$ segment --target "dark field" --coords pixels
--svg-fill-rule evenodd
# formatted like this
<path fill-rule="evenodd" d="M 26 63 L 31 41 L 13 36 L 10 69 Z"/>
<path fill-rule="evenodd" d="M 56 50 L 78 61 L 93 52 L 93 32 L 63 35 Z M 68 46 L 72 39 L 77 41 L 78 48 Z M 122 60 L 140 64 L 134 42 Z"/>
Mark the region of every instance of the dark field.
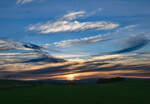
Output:
<path fill-rule="evenodd" d="M 149 103 L 150 93 L 150 80 L 126 80 L 126 81 L 110 83 L 102 84 L 93 84 L 89 85 L 85 84 L 75 85 L 56 85 L 44 84 L 40 85 L 28 86 L 25 84 L 26 86 L 19 82 L 9 82 L 1 81 L 1 86 L 3 85 L 0 89 L 0 104 L 147 104 Z M 6 86 L 9 88 L 4 88 L 4 84 Z M 15 86 L 22 86 L 20 87 L 13 87 Z M 7 86 L 11 86 L 10 88 Z"/>

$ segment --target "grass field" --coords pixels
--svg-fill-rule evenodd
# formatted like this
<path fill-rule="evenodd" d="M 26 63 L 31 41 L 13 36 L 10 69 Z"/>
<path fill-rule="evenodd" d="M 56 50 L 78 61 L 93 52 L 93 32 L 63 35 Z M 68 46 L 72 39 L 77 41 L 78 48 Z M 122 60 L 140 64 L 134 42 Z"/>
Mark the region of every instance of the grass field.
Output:
<path fill-rule="evenodd" d="M 5 88 L 0 88 L 0 104 L 149 104 L 150 100 L 150 80 L 129 80 L 125 81 L 112 83 L 102 84 L 81 85 L 51 85 L 47 84 L 36 86 L 29 87 L 9 88 L 3 89 Z M 10 83 L 2 82 L 1 85 L 4 84 L 12 84 Z"/>

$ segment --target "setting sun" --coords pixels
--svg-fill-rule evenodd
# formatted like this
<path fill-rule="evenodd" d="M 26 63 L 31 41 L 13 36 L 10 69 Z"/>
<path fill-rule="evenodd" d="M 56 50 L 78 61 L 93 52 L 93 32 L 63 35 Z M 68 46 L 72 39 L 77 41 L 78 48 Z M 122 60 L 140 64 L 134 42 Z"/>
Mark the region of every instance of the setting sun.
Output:
<path fill-rule="evenodd" d="M 70 80 L 75 80 L 75 74 L 69 74 L 68 76 L 67 74 L 67 79 Z"/>

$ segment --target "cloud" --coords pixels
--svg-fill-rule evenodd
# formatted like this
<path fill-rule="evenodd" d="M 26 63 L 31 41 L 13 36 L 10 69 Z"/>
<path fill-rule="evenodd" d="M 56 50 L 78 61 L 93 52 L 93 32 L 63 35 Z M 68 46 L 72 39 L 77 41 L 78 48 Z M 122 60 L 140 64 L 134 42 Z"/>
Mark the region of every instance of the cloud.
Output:
<path fill-rule="evenodd" d="M 0 51 L 9 50 L 15 49 L 22 50 L 29 50 L 40 51 L 42 47 L 40 47 L 40 46 L 28 43 L 19 42 L 15 41 L 7 40 L 8 39 L 3 40 L 5 39 L 0 39 Z"/>
<path fill-rule="evenodd" d="M 116 31 L 116 32 L 120 32 L 125 30 L 125 31 L 134 29 L 134 28 L 138 26 L 137 24 L 132 24 L 134 25 L 128 25 L 124 27 L 120 28 L 117 30 Z"/>
<path fill-rule="evenodd" d="M 58 53 L 60 54 L 54 53 L 53 56 L 56 56 L 54 57 L 59 58 L 72 61 L 78 60 L 82 61 L 80 60 L 88 59 L 90 55 L 89 53 L 80 52 L 77 52 L 73 53 Z"/>
<path fill-rule="evenodd" d="M 38 2 L 45 1 L 47 0 L 16 0 L 16 4 L 18 5 L 22 5 L 34 2 Z"/>
<path fill-rule="evenodd" d="M 85 15 L 85 11 L 79 11 L 75 12 L 71 12 L 63 16 L 63 20 L 64 19 L 72 20 L 78 18 L 86 16 Z"/>
<path fill-rule="evenodd" d="M 4 39 L 0 39 L 0 68 L 9 66 L 11 64 L 15 66 L 15 64 L 20 63 L 20 65 L 23 64 L 31 63 L 34 64 L 32 63 L 43 62 L 61 62 L 66 60 L 55 58 L 48 53 L 44 49 L 43 47 L 33 44 L 21 42 L 13 41 Z"/>
<path fill-rule="evenodd" d="M 64 20 L 73 20 L 78 18 L 87 17 L 91 16 L 103 10 L 101 9 L 103 8 L 98 8 L 98 9 L 87 13 L 86 11 L 80 11 L 70 12 L 64 15 L 61 19 Z"/>
<path fill-rule="evenodd" d="M 64 21 L 48 22 L 45 24 L 40 24 L 28 26 L 30 27 L 27 29 L 31 30 L 35 30 L 38 31 L 43 34 L 53 33 L 60 32 L 69 32 L 78 31 L 93 30 L 110 30 L 118 27 L 120 25 L 118 24 L 114 24 L 116 23 L 102 21 L 92 22 L 86 22 L 72 21 L 68 21 L 62 20 Z"/>
<path fill-rule="evenodd" d="M 80 18 L 87 17 L 94 15 L 97 13 L 102 11 L 102 8 L 99 8 L 95 10 L 87 13 L 86 11 L 80 11 L 70 12 L 64 15 L 61 19 L 62 20 L 72 20 Z"/>
<path fill-rule="evenodd" d="M 128 29 L 131 29 L 135 27 L 135 25 L 130 25 L 128 26 L 122 27 L 118 29 L 113 32 L 110 32 L 106 34 L 103 34 L 103 36 L 100 34 L 94 36 L 86 37 L 78 39 L 65 40 L 61 41 L 55 42 L 52 44 L 46 44 L 42 45 L 43 48 L 47 48 L 47 49 L 53 46 L 61 47 L 63 48 L 67 48 L 73 46 L 77 46 L 89 44 L 98 42 L 103 41 L 114 39 L 115 39 L 119 38 L 116 36 L 120 36 L 120 34 L 118 35 L 119 32 L 126 31 L 127 33 Z"/>
<path fill-rule="evenodd" d="M 88 17 L 93 15 L 97 14 L 97 13 L 102 11 L 102 8 L 98 8 L 98 9 L 88 13 L 87 14 L 86 16 Z"/>
<path fill-rule="evenodd" d="M 59 47 L 68 48 L 66 47 L 77 46 L 84 45 L 98 42 L 106 40 L 106 38 L 104 38 L 100 35 L 95 35 L 97 36 L 92 36 L 79 39 L 67 40 L 62 41 L 58 42 L 54 42 L 53 44 Z"/>
<path fill-rule="evenodd" d="M 61 32 L 74 32 L 78 31 L 93 30 L 110 30 L 118 27 L 120 25 L 117 23 L 115 23 L 107 21 L 95 21 L 81 22 L 75 19 L 83 17 L 88 17 L 95 14 L 103 9 L 100 8 L 96 10 L 88 13 L 84 12 L 86 11 L 81 11 L 71 12 L 61 17 L 57 20 L 53 22 L 47 21 L 49 22 L 44 23 L 40 23 L 31 25 L 28 27 L 28 30 L 33 31 L 37 31 L 41 33 L 42 34 L 54 33 Z"/>
<path fill-rule="evenodd" d="M 35 1 L 36 0 L 17 0 L 16 3 L 17 5 L 21 5 Z"/>
<path fill-rule="evenodd" d="M 142 34 L 138 35 L 135 35 L 131 37 L 125 41 L 126 43 L 129 47 L 122 49 L 111 53 L 113 54 L 117 54 L 126 53 L 130 52 L 135 51 L 142 48 L 149 43 L 149 39 Z"/>
<path fill-rule="evenodd" d="M 126 32 L 130 29 L 134 28 L 136 25 L 128 25 L 130 26 L 126 26 L 118 29 L 113 32 L 110 32 L 106 34 L 103 34 L 103 36 L 100 34 L 94 36 L 86 37 L 78 39 L 66 40 L 58 42 L 54 42 L 53 44 L 59 47 L 68 48 L 66 47 L 77 46 L 84 45 L 98 42 L 103 41 L 104 41 L 112 39 L 117 39 L 120 34 L 118 35 L 119 32 L 126 31 Z M 48 47 L 51 45 L 49 44 L 45 45 Z"/>
<path fill-rule="evenodd" d="M 136 26 L 134 25 L 130 25 L 123 27 L 119 28 L 116 30 L 112 32 L 110 32 L 106 34 L 100 35 L 102 34 L 100 34 L 93 36 L 86 37 L 78 39 L 74 39 L 66 40 L 55 42 L 51 44 L 44 44 L 40 47 L 42 47 L 46 49 L 50 49 L 54 50 L 54 48 L 59 47 L 66 48 L 74 46 L 79 46 L 83 45 L 90 44 L 98 42 L 110 40 L 114 39 L 118 39 L 117 35 L 118 37 L 118 35 L 120 36 L 119 32 L 120 33 L 121 33 L 125 31 L 127 32 L 129 29 L 132 29 Z M 55 53 L 56 52 L 63 52 L 61 51 L 56 49 Z"/>

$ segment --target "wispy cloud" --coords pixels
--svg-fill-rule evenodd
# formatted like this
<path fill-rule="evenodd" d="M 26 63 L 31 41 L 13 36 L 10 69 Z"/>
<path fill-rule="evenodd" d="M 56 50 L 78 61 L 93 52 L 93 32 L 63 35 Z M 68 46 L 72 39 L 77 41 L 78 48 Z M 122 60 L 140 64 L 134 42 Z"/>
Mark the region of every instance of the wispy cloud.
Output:
<path fill-rule="evenodd" d="M 57 54 L 52 54 L 57 58 L 59 58 L 73 61 L 74 59 L 74 61 L 77 60 L 81 60 L 79 61 L 86 59 L 88 59 L 90 55 L 89 53 L 77 52 L 76 53 L 64 54 L 63 53 L 59 54 L 55 53 Z"/>
<path fill-rule="evenodd" d="M 33 31 L 37 31 L 41 33 L 42 34 L 54 33 L 59 32 L 73 32 L 77 31 L 94 30 L 110 30 L 115 28 L 119 26 L 119 24 L 118 23 L 114 23 L 109 21 L 96 21 L 80 22 L 79 20 L 75 20 L 82 17 L 88 17 L 92 15 L 93 15 L 99 11 L 101 11 L 101 8 L 98 8 L 100 9 L 87 13 L 85 11 L 81 11 L 71 12 L 61 17 L 57 20 L 53 22 L 47 21 L 49 22 L 44 23 L 40 23 L 32 25 L 31 24 L 28 28 L 28 30 Z"/>
<path fill-rule="evenodd" d="M 79 11 L 75 12 L 71 12 L 63 16 L 63 20 L 64 19 L 72 20 L 78 18 L 86 16 L 85 15 L 85 11 Z"/>
<path fill-rule="evenodd" d="M 113 52 L 111 53 L 113 54 L 117 54 L 126 53 L 130 52 L 135 51 L 142 48 L 149 43 L 150 40 L 142 34 L 138 35 L 134 35 L 130 37 L 128 37 L 130 38 L 126 40 L 125 43 L 126 44 L 129 46 L 126 48 L 124 48 L 120 50 Z"/>
<path fill-rule="evenodd" d="M 36 0 L 17 0 L 16 3 L 17 5 L 21 5 L 35 1 Z"/>
<path fill-rule="evenodd" d="M 117 36 L 120 36 L 119 32 L 120 33 L 124 31 L 127 31 L 134 28 L 135 27 L 137 26 L 135 25 L 129 25 L 118 29 L 113 32 L 110 32 L 106 34 L 101 35 L 103 34 L 100 34 L 93 36 L 86 37 L 78 39 L 65 40 L 57 42 L 54 42 L 53 44 L 58 47 L 62 47 L 65 48 L 73 46 L 79 46 L 89 44 L 98 42 L 103 41 L 104 41 L 117 38 Z M 51 44 L 47 44 L 47 47 L 51 46 L 49 45 Z"/>
<path fill-rule="evenodd" d="M 16 5 L 22 5 L 34 2 L 38 2 L 45 1 L 47 0 L 16 0 Z"/>
<path fill-rule="evenodd" d="M 82 10 L 80 11 L 73 11 L 66 14 L 60 19 L 63 20 L 74 20 L 80 18 L 86 18 L 96 14 L 97 13 L 102 11 L 102 8 L 99 8 L 93 11 L 91 11 L 87 13 L 87 12 Z"/>
<path fill-rule="evenodd" d="M 61 19 L 67 20 L 65 19 L 70 20 L 72 20 L 80 18 L 87 17 L 94 15 L 97 13 L 102 11 L 102 8 L 99 8 L 95 10 L 87 13 L 87 12 L 82 10 L 80 11 L 76 11 L 70 12 L 64 15 Z"/>
<path fill-rule="evenodd" d="M 62 41 L 58 42 L 56 42 L 53 44 L 59 47 L 63 47 L 64 48 L 74 46 L 86 45 L 87 44 L 96 43 L 97 42 L 106 40 L 106 38 L 104 38 L 100 35 L 95 35 L 97 36 L 92 36 L 79 39 L 67 40 Z"/>
<path fill-rule="evenodd" d="M 110 30 L 115 28 L 119 26 L 119 24 L 115 23 L 102 21 L 92 22 L 86 22 L 72 21 L 68 21 L 62 20 L 64 21 L 48 22 L 45 24 L 40 24 L 28 26 L 30 27 L 27 29 L 31 30 L 35 30 L 38 31 L 43 34 L 53 33 L 60 32 L 69 32 L 78 31 L 93 30 Z"/>
<path fill-rule="evenodd" d="M 1 51 L 6 50 L 15 49 L 28 50 L 40 51 L 42 47 L 40 47 L 40 46 L 28 43 L 19 42 L 15 41 L 8 40 L 4 39 L 6 40 L 0 39 L 0 51 L 3 50 Z"/>
<path fill-rule="evenodd" d="M 133 25 L 128 25 L 124 27 L 120 28 L 117 30 L 115 31 L 118 32 L 125 30 L 126 31 L 131 30 L 138 26 L 139 25 L 135 24 Z"/>
<path fill-rule="evenodd" d="M 64 61 L 63 59 L 59 59 L 55 58 L 48 53 L 43 48 L 43 47 L 33 44 L 21 42 L 8 40 L 0 39 L 0 68 L 3 68 L 8 66 L 12 64 L 13 65 L 18 63 L 23 64 L 31 63 L 34 64 L 32 63 L 43 62 L 57 62 Z"/>

